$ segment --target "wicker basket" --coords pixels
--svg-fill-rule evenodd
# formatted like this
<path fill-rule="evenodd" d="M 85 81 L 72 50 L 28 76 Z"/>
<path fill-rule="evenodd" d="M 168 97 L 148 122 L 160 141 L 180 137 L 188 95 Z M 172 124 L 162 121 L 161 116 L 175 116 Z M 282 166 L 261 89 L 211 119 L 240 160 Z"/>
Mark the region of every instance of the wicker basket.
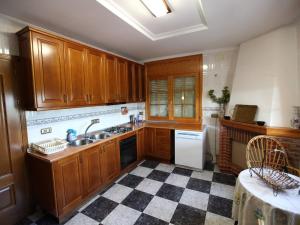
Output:
<path fill-rule="evenodd" d="M 39 152 L 43 154 L 47 155 L 55 153 L 62 151 L 67 147 L 68 143 L 67 141 L 55 138 L 56 139 L 53 139 L 36 143 L 32 143 L 31 145 L 31 149 Z"/>
<path fill-rule="evenodd" d="M 250 140 L 247 146 L 246 153 L 246 158 L 251 177 L 253 172 L 258 176 L 266 183 L 272 187 L 275 195 L 280 191 L 287 189 L 293 189 L 299 187 L 299 182 L 288 175 L 284 171 L 288 166 L 288 158 L 284 148 L 282 144 L 274 138 L 269 136 L 262 135 L 254 137 Z"/>

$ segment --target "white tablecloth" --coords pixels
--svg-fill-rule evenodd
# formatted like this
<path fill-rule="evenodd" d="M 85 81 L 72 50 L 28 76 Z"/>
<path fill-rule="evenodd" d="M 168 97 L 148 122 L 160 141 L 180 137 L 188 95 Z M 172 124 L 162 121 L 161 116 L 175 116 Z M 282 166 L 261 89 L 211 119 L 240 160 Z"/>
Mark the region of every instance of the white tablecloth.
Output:
<path fill-rule="evenodd" d="M 252 172 L 253 176 L 251 177 L 248 169 L 241 172 L 237 180 L 235 189 L 232 216 L 235 220 L 238 220 L 238 225 L 300 225 L 300 201 L 299 188 L 295 189 L 287 190 L 283 192 L 279 192 L 277 196 L 274 196 L 272 188 L 266 184 Z M 300 181 L 300 177 L 290 176 Z"/>

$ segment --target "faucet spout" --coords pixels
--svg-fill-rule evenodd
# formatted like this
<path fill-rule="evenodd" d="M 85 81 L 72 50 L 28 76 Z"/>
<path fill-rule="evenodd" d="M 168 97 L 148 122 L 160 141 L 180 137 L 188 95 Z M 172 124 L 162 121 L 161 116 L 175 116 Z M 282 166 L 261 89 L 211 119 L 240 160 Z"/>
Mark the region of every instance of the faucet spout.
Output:
<path fill-rule="evenodd" d="M 90 138 L 87 136 L 87 133 L 90 128 L 91 127 L 95 124 L 100 123 L 99 119 L 94 119 L 96 120 L 92 120 L 90 125 L 86 128 L 84 135 L 84 138 L 86 139 Z"/>

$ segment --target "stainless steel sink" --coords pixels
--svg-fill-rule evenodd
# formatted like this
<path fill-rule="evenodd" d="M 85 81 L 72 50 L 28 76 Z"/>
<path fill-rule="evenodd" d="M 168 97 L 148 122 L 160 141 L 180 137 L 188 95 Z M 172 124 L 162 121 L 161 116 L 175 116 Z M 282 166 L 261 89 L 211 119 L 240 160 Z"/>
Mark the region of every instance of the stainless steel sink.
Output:
<path fill-rule="evenodd" d="M 74 141 L 71 143 L 71 145 L 76 146 L 81 146 L 86 145 L 94 142 L 92 141 L 94 140 L 86 139 L 78 139 Z"/>
<path fill-rule="evenodd" d="M 96 140 L 100 140 L 105 139 L 110 137 L 112 136 L 108 133 L 104 132 L 99 132 L 101 133 L 96 133 L 90 136 L 91 139 Z"/>

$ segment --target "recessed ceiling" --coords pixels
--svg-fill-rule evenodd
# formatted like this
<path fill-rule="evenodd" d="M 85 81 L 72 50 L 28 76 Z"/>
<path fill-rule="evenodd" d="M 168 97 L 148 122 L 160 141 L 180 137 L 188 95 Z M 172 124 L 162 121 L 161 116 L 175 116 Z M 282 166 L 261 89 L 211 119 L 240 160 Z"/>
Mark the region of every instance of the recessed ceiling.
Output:
<path fill-rule="evenodd" d="M 154 41 L 150 39 L 99 3 L 95 0 L 28 0 L 24 1 L 16 0 L 0 0 L 0 13 L 10 16 L 81 41 L 122 55 L 137 60 L 145 60 L 153 58 L 185 53 L 237 46 L 241 43 L 284 25 L 293 22 L 300 14 L 300 0 L 202 0 L 202 6 L 208 29 L 180 35 Z M 171 23 L 166 22 L 159 25 L 151 26 L 146 23 L 146 19 L 141 22 L 154 34 L 158 36 L 161 32 L 173 30 L 176 25 L 179 29 L 190 19 L 188 14 L 186 22 L 179 18 Z M 119 3 L 124 3 L 133 4 L 134 0 L 113 0 Z M 193 2 L 188 0 L 178 0 L 178 2 Z M 195 15 L 195 10 L 190 14 L 192 19 Z M 171 5 L 175 0 L 170 1 Z M 189 25 L 193 25 L 192 21 Z M 185 5 L 182 7 L 189 7 Z"/>
<path fill-rule="evenodd" d="M 140 0 L 96 0 L 101 4 L 121 19 L 153 41 L 172 37 L 182 35 L 207 29 L 207 24 L 204 15 L 201 0 L 170 0 L 167 2 L 172 12 L 161 17 L 154 17 L 146 8 Z"/>

